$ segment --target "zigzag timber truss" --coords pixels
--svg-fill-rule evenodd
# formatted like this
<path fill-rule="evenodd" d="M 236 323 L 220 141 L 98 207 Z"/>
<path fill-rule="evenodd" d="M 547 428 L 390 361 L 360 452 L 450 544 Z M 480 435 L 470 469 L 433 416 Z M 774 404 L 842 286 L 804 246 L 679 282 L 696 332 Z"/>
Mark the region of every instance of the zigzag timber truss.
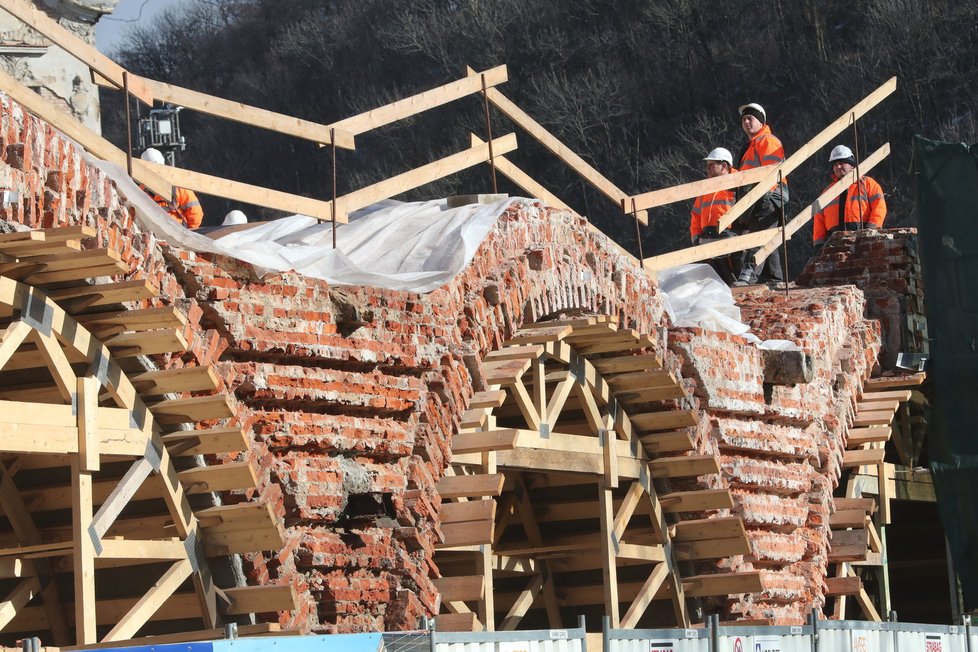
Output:
<path fill-rule="evenodd" d="M 186 350 L 186 317 L 171 307 L 124 310 L 121 302 L 146 300 L 154 294 L 145 281 L 93 282 L 88 279 L 127 272 L 117 251 L 81 248 L 81 241 L 95 235 L 87 226 L 0 235 L 0 504 L 0 636 L 12 640 L 27 633 L 59 646 L 109 644 L 143 633 L 175 632 L 202 626 L 211 630 L 236 615 L 294 609 L 296 597 L 291 586 L 219 588 L 211 571 L 213 559 L 226 555 L 281 549 L 282 529 L 265 503 L 249 502 L 201 507 L 192 495 L 257 488 L 255 472 L 247 460 L 201 466 L 188 462 L 192 456 L 233 455 L 247 451 L 249 443 L 240 427 L 231 425 L 198 429 L 197 421 L 231 421 L 234 412 L 211 367 L 194 367 L 171 370 L 146 370 L 137 357 Z"/>
<path fill-rule="evenodd" d="M 760 572 L 692 575 L 692 562 L 749 553 L 749 546 L 740 516 L 718 516 L 734 506 L 729 490 L 706 488 L 660 493 L 671 481 L 720 473 L 716 456 L 695 454 L 691 430 L 699 420 L 697 411 L 678 408 L 687 393 L 661 362 L 649 337 L 619 327 L 610 317 L 530 324 L 482 362 L 483 390 L 473 396 L 452 444 L 453 463 L 438 488 L 442 497 L 441 528 L 445 539 L 434 560 L 444 576 L 436 582 L 443 598 L 439 629 L 516 629 L 532 611 L 536 622 L 560 628 L 590 605 L 609 616 L 613 627 L 638 627 L 655 600 L 668 600 L 670 621 L 684 627 L 692 622 L 686 599 L 762 591 Z"/>

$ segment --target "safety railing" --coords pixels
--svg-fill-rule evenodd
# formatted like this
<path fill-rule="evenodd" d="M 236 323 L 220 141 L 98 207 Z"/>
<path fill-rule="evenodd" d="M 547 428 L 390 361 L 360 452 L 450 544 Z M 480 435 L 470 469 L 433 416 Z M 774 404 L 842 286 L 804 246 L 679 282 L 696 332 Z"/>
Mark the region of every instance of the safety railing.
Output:
<path fill-rule="evenodd" d="M 132 158 L 132 152 L 121 150 L 42 99 L 5 72 L 0 71 L 0 88 L 26 109 L 61 130 L 99 158 L 124 166 L 134 179 L 160 195 L 170 196 L 173 185 L 270 209 L 305 214 L 324 221 L 345 222 L 351 212 L 485 162 L 491 165 L 494 192 L 497 171 L 527 192 L 552 206 L 570 209 L 568 205 L 505 156 L 518 147 L 514 133 L 493 138 L 488 106 L 493 106 L 634 220 L 641 244 L 640 225 L 648 224 L 648 210 L 674 202 L 688 200 L 703 194 L 755 184 L 725 216 L 720 226 L 726 228 L 742 215 L 779 179 L 787 175 L 897 89 L 895 77 L 889 80 L 823 130 L 780 164 L 633 195 L 622 190 L 496 88 L 508 79 L 505 65 L 480 72 L 468 68 L 466 77 L 361 114 L 324 125 L 134 75 L 47 16 L 28 0 L 4 0 L 2 7 L 90 68 L 97 83 L 121 90 L 151 107 L 155 101 L 173 103 L 188 109 L 315 142 L 332 148 L 333 194 L 328 200 L 306 197 L 181 168 L 159 165 Z M 486 139 L 472 133 L 470 148 L 341 196 L 336 196 L 336 148 L 353 150 L 358 135 L 474 94 L 482 94 L 486 116 Z M 656 270 L 754 248 L 757 263 L 793 236 L 818 210 L 889 154 L 888 143 L 860 162 L 856 169 L 782 226 L 647 258 L 642 262 L 647 271 Z"/>

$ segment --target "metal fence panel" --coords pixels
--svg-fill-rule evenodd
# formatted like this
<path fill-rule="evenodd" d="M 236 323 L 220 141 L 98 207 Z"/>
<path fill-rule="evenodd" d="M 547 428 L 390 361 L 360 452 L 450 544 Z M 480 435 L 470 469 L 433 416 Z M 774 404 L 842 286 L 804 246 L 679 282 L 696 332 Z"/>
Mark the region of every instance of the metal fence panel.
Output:
<path fill-rule="evenodd" d="M 434 652 L 585 652 L 584 629 L 571 629 L 569 630 L 542 630 L 526 631 L 465 633 L 437 632 L 433 633 L 434 643 Z"/>
<path fill-rule="evenodd" d="M 707 631 L 700 629 L 670 629 L 668 630 L 611 630 L 606 634 L 607 638 L 608 652 L 710 652 L 710 643 Z"/>

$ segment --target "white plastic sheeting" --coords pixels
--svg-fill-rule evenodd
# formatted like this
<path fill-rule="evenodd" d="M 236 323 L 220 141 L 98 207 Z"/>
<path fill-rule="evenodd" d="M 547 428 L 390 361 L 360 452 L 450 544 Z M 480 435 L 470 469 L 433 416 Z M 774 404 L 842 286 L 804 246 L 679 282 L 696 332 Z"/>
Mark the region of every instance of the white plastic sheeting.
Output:
<path fill-rule="evenodd" d="M 254 265 L 259 273 L 291 271 L 339 285 L 360 285 L 415 292 L 429 292 L 448 282 L 466 267 L 498 218 L 516 199 L 507 199 L 488 205 L 470 205 L 448 210 L 445 200 L 406 203 L 387 200 L 351 215 L 349 224 L 337 224 L 337 249 L 332 248 L 332 225 L 307 216 L 295 215 L 264 223 L 214 240 L 186 229 L 164 211 L 118 166 L 107 162 L 89 159 L 95 165 L 107 173 L 135 207 L 138 224 L 158 237 L 191 251 L 225 255 Z"/>
<path fill-rule="evenodd" d="M 663 293 L 666 310 L 675 327 L 697 327 L 712 331 L 725 332 L 741 336 L 763 349 L 778 350 L 801 350 L 796 344 L 787 340 L 767 340 L 762 342 L 757 336 L 749 332 L 749 326 L 741 321 L 741 313 L 734 300 L 730 289 L 709 264 L 688 264 L 660 271 L 658 275 L 660 289 Z"/>

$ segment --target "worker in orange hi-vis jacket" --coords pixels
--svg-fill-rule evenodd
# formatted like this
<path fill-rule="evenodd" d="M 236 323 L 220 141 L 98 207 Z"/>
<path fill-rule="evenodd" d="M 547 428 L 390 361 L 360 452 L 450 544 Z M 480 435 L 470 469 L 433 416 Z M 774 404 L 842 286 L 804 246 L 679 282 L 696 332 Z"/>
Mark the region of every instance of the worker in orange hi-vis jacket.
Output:
<path fill-rule="evenodd" d="M 830 236 L 837 231 L 847 231 L 863 229 L 877 229 L 881 227 L 887 214 L 887 208 L 883 191 L 879 183 L 870 177 L 862 176 L 839 196 L 820 209 L 814 216 L 813 231 L 813 242 L 816 247 L 821 247 Z M 832 149 L 829 158 L 832 182 L 836 182 L 854 169 L 856 164 L 853 152 L 845 145 L 838 145 Z"/>
<path fill-rule="evenodd" d="M 691 212 L 690 229 L 691 240 L 694 245 L 707 243 L 714 240 L 735 235 L 729 228 L 720 233 L 718 224 L 720 219 L 735 203 L 735 193 L 728 189 L 705 194 L 696 198 Z M 732 167 L 732 154 L 726 148 L 716 147 L 704 159 L 707 169 L 707 179 L 729 174 L 736 169 Z M 735 271 L 728 256 L 722 256 L 708 261 L 724 282 L 730 285 L 736 280 Z"/>
<path fill-rule="evenodd" d="M 738 169 L 742 171 L 781 163 L 786 159 L 782 143 L 771 131 L 764 108 L 760 104 L 750 103 L 739 107 L 742 128 L 749 139 L 740 154 Z M 786 177 L 764 194 L 740 219 L 734 228 L 741 234 L 755 232 L 775 227 L 780 224 L 781 213 L 789 198 Z M 785 273 L 780 251 L 775 251 L 766 260 L 755 266 L 752 258 L 758 249 L 753 249 L 742 253 L 740 257 L 741 267 L 738 280 L 735 284 L 739 286 L 752 284 L 760 280 L 785 281 Z"/>
<path fill-rule="evenodd" d="M 171 199 L 166 199 L 140 184 L 143 190 L 152 197 L 155 202 L 175 219 L 190 229 L 196 229 L 200 227 L 204 215 L 203 210 L 195 193 L 191 190 L 174 186 Z M 155 148 L 148 148 L 139 156 L 142 160 L 162 165 L 166 165 L 163 154 Z"/>

